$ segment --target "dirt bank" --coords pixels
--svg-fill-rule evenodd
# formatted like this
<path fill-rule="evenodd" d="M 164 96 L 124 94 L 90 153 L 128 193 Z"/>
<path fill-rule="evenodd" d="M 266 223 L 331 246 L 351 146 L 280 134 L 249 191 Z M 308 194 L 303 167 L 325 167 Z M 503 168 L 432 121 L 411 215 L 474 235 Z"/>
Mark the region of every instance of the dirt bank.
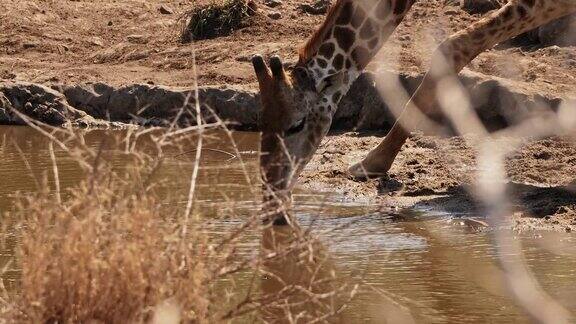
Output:
<path fill-rule="evenodd" d="M 196 125 L 196 94 L 204 122 L 209 123 L 222 120 L 235 129 L 257 131 L 261 107 L 258 92 L 235 86 L 202 86 L 196 90 L 145 84 L 134 84 L 116 87 L 103 83 L 89 83 L 72 85 L 54 84 L 48 87 L 40 84 L 18 81 L 0 81 L 0 124 L 22 124 L 21 120 L 12 115 L 13 109 L 49 125 L 59 126 L 68 123 L 75 125 L 97 126 L 104 123 L 121 123 L 145 126 L 157 126 L 170 125 L 176 117 L 179 126 Z M 495 130 L 515 123 L 548 109 L 557 110 L 561 103 L 575 101 L 569 98 L 554 97 L 516 88 L 514 84 L 504 79 L 491 77 L 470 71 L 462 72 L 459 79 L 472 107 L 489 130 Z M 416 90 L 424 74 L 396 72 L 380 69 L 373 72 L 366 72 L 359 78 L 341 102 L 333 118 L 332 131 L 384 131 L 390 128 L 394 122 L 396 114 L 379 93 L 376 80 L 397 80 L 409 97 Z"/>
<path fill-rule="evenodd" d="M 320 149 L 304 173 L 301 180 L 302 186 L 309 189 L 338 191 L 353 200 L 379 203 L 384 211 L 393 212 L 399 208 L 415 208 L 447 213 L 453 215 L 482 216 L 482 208 L 473 197 L 478 168 L 476 163 L 477 141 L 474 136 L 462 137 L 446 137 L 415 135 L 410 138 L 395 162 L 388 177 L 364 182 L 354 181 L 345 171 L 351 163 L 358 161 L 372 148 L 380 142 L 382 136 L 360 136 L 350 133 L 327 137 Z M 576 148 L 571 139 L 554 137 L 530 143 L 507 158 L 506 165 L 510 197 L 515 209 L 516 228 L 521 229 L 551 229 L 565 231 L 576 230 Z"/>
<path fill-rule="evenodd" d="M 158 107 L 158 93 L 167 87 L 183 96 L 195 83 L 194 62 L 196 62 L 198 81 L 202 87 L 228 85 L 246 93 L 243 109 L 250 111 L 239 114 L 254 124 L 258 109 L 250 106 L 256 101 L 253 92 L 257 87 L 249 60 L 254 53 L 282 55 L 288 62 L 296 60 L 295 48 L 322 22 L 324 16 L 304 14 L 298 7 L 309 2 L 302 0 L 282 0 L 278 7 L 270 8 L 258 0 L 259 15 L 253 24 L 224 37 L 187 44 L 179 43 L 180 15 L 193 7 L 209 1 L 144 0 L 62 1 L 43 2 L 24 0 L 0 2 L 0 78 L 3 84 L 29 82 L 46 87 L 59 104 L 45 106 L 52 119 L 59 123 L 68 118 L 87 121 L 103 118 L 112 110 L 119 121 L 134 122 L 133 116 L 141 107 L 129 101 L 120 101 L 124 107 L 108 106 L 111 93 L 143 93 Z M 473 138 L 416 136 L 411 138 L 394 165 L 389 178 L 359 183 L 350 180 L 344 172 L 349 164 L 360 159 L 382 136 L 349 133 L 328 137 L 301 180 L 303 187 L 322 190 L 338 190 L 355 199 L 375 200 L 386 206 L 414 206 L 455 213 L 481 213 L 465 189 L 472 184 L 476 168 Z M 576 204 L 573 192 L 565 190 L 576 171 L 576 149 L 565 139 L 548 139 L 530 144 L 509 158 L 507 168 L 519 208 L 518 220 L 520 228 L 574 229 Z M 464 74 L 483 81 L 472 86 L 495 80 L 516 97 L 521 96 L 525 102 L 558 103 L 559 98 L 576 98 L 576 47 L 510 46 L 506 45 L 482 54 L 470 64 Z M 472 15 L 457 7 L 445 5 L 445 0 L 418 1 L 405 21 L 369 67 L 370 71 L 383 70 L 399 75 L 421 75 L 427 68 L 431 51 L 440 40 L 481 18 L 479 14 Z M 338 126 L 347 131 L 365 121 L 367 129 L 383 127 L 391 121 L 382 117 L 380 108 L 367 112 L 367 95 L 353 97 L 349 109 L 340 111 Z M 493 109 L 502 94 L 479 91 L 476 106 Z M 169 117 L 173 110 L 169 105 L 158 120 Z M 504 105 L 512 101 L 499 101 L 502 108 L 515 112 L 515 108 Z M 222 89 L 222 98 L 230 98 L 231 94 Z M 0 98 L 1 105 L 9 105 L 5 98 Z M 230 102 L 224 99 L 221 104 L 228 107 Z"/>

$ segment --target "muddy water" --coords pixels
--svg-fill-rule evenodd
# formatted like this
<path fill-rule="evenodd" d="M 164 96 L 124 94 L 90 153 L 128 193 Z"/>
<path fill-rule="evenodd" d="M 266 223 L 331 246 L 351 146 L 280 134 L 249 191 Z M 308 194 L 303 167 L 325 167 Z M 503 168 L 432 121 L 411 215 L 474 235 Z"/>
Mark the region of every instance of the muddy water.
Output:
<path fill-rule="evenodd" d="M 301 224 L 313 226 L 313 231 L 322 238 L 322 245 L 331 257 L 334 270 L 348 277 L 361 278 L 364 283 L 357 297 L 342 315 L 342 322 L 397 323 L 412 317 L 417 323 L 489 322 L 508 323 L 528 321 L 507 293 L 501 277 L 489 231 L 477 232 L 453 215 L 438 215 L 421 211 L 406 211 L 394 216 L 378 212 L 378 206 L 345 200 L 337 194 L 313 193 L 302 190 L 295 195 L 296 215 Z M 242 212 L 255 208 L 257 194 L 248 183 L 258 178 L 257 147 L 258 135 L 249 133 L 236 133 L 234 137 L 245 164 L 225 152 L 231 151 L 228 139 L 221 134 L 215 134 L 205 142 L 201 171 L 198 180 L 198 203 L 196 207 L 206 217 L 220 213 L 223 205 L 233 203 L 237 212 L 236 219 L 220 222 L 215 225 L 215 233 L 224 233 L 242 220 Z M 38 189 L 41 177 L 47 174 L 49 186 L 54 186 L 50 173 L 52 167 L 47 140 L 30 128 L 0 126 L 0 213 L 13 209 L 15 192 L 32 192 Z M 576 247 L 576 242 L 572 236 L 566 235 L 551 243 L 543 233 L 517 234 L 517 239 L 522 241 L 525 260 L 543 288 L 570 310 L 576 311 L 576 257 L 567 249 L 554 249 L 559 246 Z M 194 144 L 191 140 L 189 153 L 183 155 L 167 152 L 170 161 L 163 167 L 161 177 L 165 179 L 166 193 L 174 204 L 184 204 L 194 153 Z M 62 191 L 79 182 L 83 175 L 77 165 L 64 151 L 56 149 L 56 153 Z M 86 134 L 86 143 L 93 148 L 107 147 L 120 132 L 93 131 Z M 257 234 L 243 242 L 242 250 L 249 254 L 259 249 L 261 241 Z M 107 157 L 120 167 L 126 163 L 127 157 L 121 154 L 112 154 Z M 5 273 L 3 280 L 8 283 L 17 279 L 17 271 Z M 10 249 L 6 249 L 1 256 L 0 260 L 3 264 L 12 257 Z M 296 264 L 279 264 L 275 268 L 293 271 Z M 238 282 L 249 282 L 250 274 Z M 245 176 L 243 169 L 247 169 L 249 176 Z"/>

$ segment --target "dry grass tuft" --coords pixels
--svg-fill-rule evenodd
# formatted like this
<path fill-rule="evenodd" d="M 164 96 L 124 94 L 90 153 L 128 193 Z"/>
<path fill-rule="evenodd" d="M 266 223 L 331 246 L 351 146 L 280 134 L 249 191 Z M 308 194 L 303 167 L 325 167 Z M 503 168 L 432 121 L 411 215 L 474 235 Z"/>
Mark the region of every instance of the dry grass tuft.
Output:
<path fill-rule="evenodd" d="M 185 43 L 191 42 L 195 40 L 209 39 L 221 36 L 225 36 L 240 28 L 245 27 L 248 23 L 248 18 L 254 14 L 256 10 L 254 2 L 243 0 L 224 0 L 219 3 L 214 3 L 207 5 L 194 8 L 184 15 L 188 22 L 181 35 L 181 41 Z"/>
<path fill-rule="evenodd" d="M 210 256 L 205 235 L 198 231 L 189 231 L 190 235 L 184 239 L 180 239 L 183 224 L 169 221 L 162 213 L 152 195 L 137 191 L 122 179 L 109 176 L 91 186 L 86 183 L 71 192 L 71 198 L 60 204 L 48 192 L 23 200 L 19 208 L 22 225 L 20 229 L 22 242 L 17 252 L 22 269 L 22 292 L 11 315 L 13 320 L 36 322 L 86 322 L 95 320 L 107 323 L 134 322 L 147 322 L 153 317 L 155 307 L 170 301 L 186 311 L 179 315 L 185 320 L 206 321 L 208 314 L 208 292 L 209 286 L 206 263 Z"/>

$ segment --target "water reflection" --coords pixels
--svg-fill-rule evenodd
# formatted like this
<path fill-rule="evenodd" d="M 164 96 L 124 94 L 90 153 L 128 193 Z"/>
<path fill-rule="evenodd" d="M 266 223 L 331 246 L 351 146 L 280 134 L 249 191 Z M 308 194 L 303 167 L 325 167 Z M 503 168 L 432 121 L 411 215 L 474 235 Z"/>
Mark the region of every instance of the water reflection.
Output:
<path fill-rule="evenodd" d="M 264 273 L 261 279 L 261 289 L 266 300 L 272 301 L 262 308 L 262 317 L 266 322 L 283 323 L 289 323 L 291 318 L 297 322 L 306 323 L 327 319 L 331 322 L 344 322 L 344 317 L 341 312 L 352 289 L 353 284 L 349 284 L 344 280 L 338 280 L 336 268 L 329 255 L 319 241 L 312 238 L 299 228 L 286 226 L 280 227 L 273 227 L 269 226 L 263 230 L 262 241 L 262 252 L 265 260 L 263 266 Z"/>

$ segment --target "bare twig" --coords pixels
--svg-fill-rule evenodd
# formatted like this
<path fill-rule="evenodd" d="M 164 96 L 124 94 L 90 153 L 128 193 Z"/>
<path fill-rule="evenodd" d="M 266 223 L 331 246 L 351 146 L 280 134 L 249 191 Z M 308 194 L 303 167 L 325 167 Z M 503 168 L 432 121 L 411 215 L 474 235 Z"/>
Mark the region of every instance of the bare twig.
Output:
<path fill-rule="evenodd" d="M 59 175 L 58 167 L 52 141 L 50 141 L 49 144 L 49 149 L 50 157 L 52 162 L 54 179 L 55 187 L 55 192 L 58 203 L 62 203 L 61 195 Z"/>

